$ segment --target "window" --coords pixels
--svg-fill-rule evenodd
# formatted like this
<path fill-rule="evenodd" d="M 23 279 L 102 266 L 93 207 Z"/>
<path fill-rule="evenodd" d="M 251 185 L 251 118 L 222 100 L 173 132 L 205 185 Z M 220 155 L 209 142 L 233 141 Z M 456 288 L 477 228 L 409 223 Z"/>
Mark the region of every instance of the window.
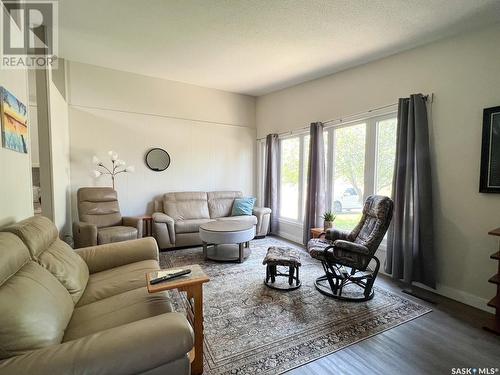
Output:
<path fill-rule="evenodd" d="M 365 159 L 366 137 L 366 123 L 358 124 L 334 129 L 333 166 L 333 173 L 332 208 L 337 216 L 335 223 L 337 228 L 344 230 L 352 229 L 360 219 L 364 199 Z"/>
<path fill-rule="evenodd" d="M 300 139 L 298 136 L 293 138 L 283 139 L 280 143 L 280 158 L 281 162 L 280 167 L 280 217 L 286 218 L 294 220 L 299 220 L 299 199 L 300 164 Z"/>
<path fill-rule="evenodd" d="M 324 137 L 326 185 L 326 206 L 337 214 L 335 225 L 338 229 L 351 230 L 359 222 L 364 201 L 368 195 L 375 194 L 391 196 L 396 147 L 396 139 L 397 121 L 395 113 L 389 115 L 373 117 L 361 121 L 335 126 L 325 129 Z M 280 140 L 280 176 L 279 199 L 280 203 L 279 214 L 280 219 L 301 226 L 305 209 L 305 198 L 307 187 L 307 172 L 309 153 L 309 134 L 302 134 L 290 137 L 286 137 Z"/>
<path fill-rule="evenodd" d="M 377 137 L 376 148 L 377 146 L 376 160 L 375 193 L 381 195 L 392 196 L 392 184 L 395 161 L 396 149 L 396 142 L 397 122 L 396 118 L 382 120 L 377 122 Z"/>

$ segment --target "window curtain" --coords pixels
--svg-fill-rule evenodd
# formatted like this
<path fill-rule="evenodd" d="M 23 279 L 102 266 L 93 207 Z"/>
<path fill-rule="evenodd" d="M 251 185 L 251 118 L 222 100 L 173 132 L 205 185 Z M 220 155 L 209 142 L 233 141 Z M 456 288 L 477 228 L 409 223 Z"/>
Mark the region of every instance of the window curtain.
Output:
<path fill-rule="evenodd" d="M 310 229 L 314 227 L 319 227 L 323 226 L 321 217 L 325 209 L 325 159 L 324 152 L 323 131 L 324 125 L 320 122 L 310 124 L 310 138 L 306 195 L 303 230 L 303 243 L 306 244 L 311 237 Z"/>
<path fill-rule="evenodd" d="M 415 280 L 435 289 L 435 259 L 433 237 L 432 191 L 429 146 L 429 133 L 426 100 L 420 93 L 406 98 L 399 99 L 398 110 L 397 143 L 393 187 L 394 213 L 388 236 L 387 255 L 385 266 L 385 271 L 392 275 L 393 279 L 400 279 L 409 285 Z"/>
<path fill-rule="evenodd" d="M 280 162 L 279 157 L 279 143 L 278 134 L 270 134 L 266 136 L 265 155 L 265 164 L 264 187 L 264 206 L 269 208 L 272 210 L 271 214 L 270 233 L 274 234 L 278 234 L 279 229 L 278 214 L 279 207 L 278 192 L 279 166 Z"/>

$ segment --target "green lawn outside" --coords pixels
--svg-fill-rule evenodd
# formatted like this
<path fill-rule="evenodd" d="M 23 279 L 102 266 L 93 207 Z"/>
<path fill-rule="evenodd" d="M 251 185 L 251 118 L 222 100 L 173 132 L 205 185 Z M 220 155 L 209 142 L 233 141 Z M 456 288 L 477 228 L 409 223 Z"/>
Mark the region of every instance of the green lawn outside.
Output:
<path fill-rule="evenodd" d="M 358 223 L 361 217 L 361 212 L 358 212 L 354 213 L 345 213 L 337 214 L 336 218 L 334 222 L 334 228 L 336 228 L 342 230 L 352 230 Z"/>

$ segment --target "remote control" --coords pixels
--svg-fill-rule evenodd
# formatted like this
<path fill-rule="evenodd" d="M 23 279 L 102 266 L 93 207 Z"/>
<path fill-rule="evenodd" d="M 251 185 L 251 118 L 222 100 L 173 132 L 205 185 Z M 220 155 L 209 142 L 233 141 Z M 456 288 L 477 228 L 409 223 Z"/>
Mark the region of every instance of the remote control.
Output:
<path fill-rule="evenodd" d="M 152 285 L 165 281 L 170 280 L 177 277 L 185 275 L 191 273 L 191 270 L 189 269 L 184 269 L 186 270 L 181 270 L 177 272 L 157 278 L 150 280 L 150 284 Z"/>

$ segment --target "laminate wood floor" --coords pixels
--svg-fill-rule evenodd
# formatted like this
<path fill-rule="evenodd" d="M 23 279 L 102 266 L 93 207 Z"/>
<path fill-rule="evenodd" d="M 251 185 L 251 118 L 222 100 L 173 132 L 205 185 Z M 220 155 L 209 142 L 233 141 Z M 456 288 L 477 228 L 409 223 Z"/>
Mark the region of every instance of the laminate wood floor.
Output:
<path fill-rule="evenodd" d="M 347 374 L 390 374 L 406 375 L 421 374 L 452 374 L 452 368 L 490 368 L 488 375 L 500 374 L 500 336 L 484 331 L 481 327 L 488 314 L 482 311 L 446 298 L 418 289 L 414 289 L 415 293 L 435 302 L 435 305 L 401 292 L 401 286 L 383 275 L 378 277 L 377 284 L 417 302 L 431 307 L 433 311 L 423 316 L 297 368 L 285 373 L 289 375 Z"/>

